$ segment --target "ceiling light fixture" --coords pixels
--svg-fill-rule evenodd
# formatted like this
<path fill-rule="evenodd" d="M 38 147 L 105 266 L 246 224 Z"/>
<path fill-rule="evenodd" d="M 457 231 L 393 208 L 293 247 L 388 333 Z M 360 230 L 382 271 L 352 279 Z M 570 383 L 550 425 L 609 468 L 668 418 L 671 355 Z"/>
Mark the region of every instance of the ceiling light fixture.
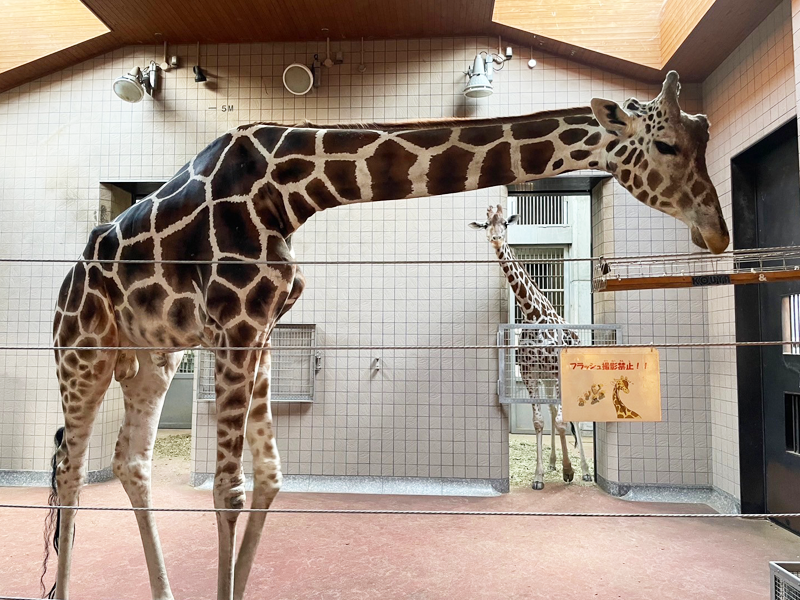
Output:
<path fill-rule="evenodd" d="M 492 81 L 493 77 L 493 59 L 489 55 L 489 60 L 485 63 L 481 54 L 477 54 L 472 65 L 466 73 L 469 78 L 469 81 L 463 91 L 464 95 L 469 98 L 483 98 L 492 95 L 493 91 Z"/>
<path fill-rule="evenodd" d="M 200 66 L 200 43 L 198 42 L 196 46 L 196 63 L 192 70 L 195 75 L 194 81 L 197 83 L 206 82 L 207 78 L 205 74 Z"/>
<path fill-rule="evenodd" d="M 112 89 L 117 96 L 124 101 L 131 103 L 136 103 L 142 100 L 145 94 L 151 95 L 158 88 L 158 66 L 155 61 L 151 61 L 150 65 L 143 70 L 138 67 L 134 67 L 129 73 L 119 77 L 113 82 Z"/>

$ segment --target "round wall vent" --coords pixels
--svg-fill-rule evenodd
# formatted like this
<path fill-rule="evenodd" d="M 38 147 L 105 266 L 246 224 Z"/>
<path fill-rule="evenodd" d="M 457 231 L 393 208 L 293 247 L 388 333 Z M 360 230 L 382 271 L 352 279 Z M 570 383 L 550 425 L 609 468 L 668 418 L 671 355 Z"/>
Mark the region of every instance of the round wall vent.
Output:
<path fill-rule="evenodd" d="M 305 65 L 298 63 L 293 63 L 286 67 L 283 73 L 283 83 L 285 88 L 291 93 L 295 95 L 305 95 L 310 91 L 313 85 L 313 76 L 311 70 Z"/>

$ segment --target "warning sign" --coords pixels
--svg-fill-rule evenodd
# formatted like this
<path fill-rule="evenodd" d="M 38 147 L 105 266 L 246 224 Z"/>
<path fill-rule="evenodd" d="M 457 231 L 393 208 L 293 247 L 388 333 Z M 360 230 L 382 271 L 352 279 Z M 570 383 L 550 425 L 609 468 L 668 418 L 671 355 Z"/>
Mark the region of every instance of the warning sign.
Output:
<path fill-rule="evenodd" d="M 597 347 L 585 349 L 564 348 L 561 352 L 560 385 L 564 420 L 577 422 L 650 421 L 661 421 L 661 401 L 659 356 L 656 348 L 608 348 Z"/>

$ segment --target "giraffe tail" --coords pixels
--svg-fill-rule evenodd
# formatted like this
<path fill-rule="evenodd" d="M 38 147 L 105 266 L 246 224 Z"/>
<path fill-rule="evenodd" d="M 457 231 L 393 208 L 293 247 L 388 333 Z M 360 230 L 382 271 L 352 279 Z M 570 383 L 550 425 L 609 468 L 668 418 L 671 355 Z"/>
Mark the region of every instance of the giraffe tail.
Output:
<path fill-rule="evenodd" d="M 576 427 L 574 422 L 570 422 L 571 431 L 573 435 L 574 439 L 574 447 L 577 447 L 578 443 L 577 435 L 578 435 Z"/>
<path fill-rule="evenodd" d="M 55 431 L 54 441 L 56 449 L 51 459 L 51 486 L 48 503 L 51 508 L 45 521 L 44 534 L 45 547 L 42 568 L 42 574 L 40 580 L 41 590 L 44 598 L 54 598 L 56 585 L 54 584 L 48 593 L 44 580 L 46 575 L 50 552 L 51 535 L 52 537 L 52 545 L 57 555 L 59 548 L 60 515 L 56 478 L 57 468 L 59 461 L 60 452 L 64 439 L 64 426 Z"/>

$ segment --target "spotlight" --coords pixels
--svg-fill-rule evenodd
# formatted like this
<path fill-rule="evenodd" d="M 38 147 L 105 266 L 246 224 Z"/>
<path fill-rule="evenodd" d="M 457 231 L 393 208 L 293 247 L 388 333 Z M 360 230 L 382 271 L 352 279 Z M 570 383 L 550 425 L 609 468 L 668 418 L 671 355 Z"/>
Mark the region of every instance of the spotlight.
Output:
<path fill-rule="evenodd" d="M 142 76 L 141 71 L 138 67 L 134 67 L 128 74 L 118 77 L 113 83 L 112 89 L 117 96 L 124 101 L 131 103 L 135 103 L 141 101 L 144 96 L 145 91 L 141 81 Z"/>
<path fill-rule="evenodd" d="M 113 82 L 112 89 L 117 96 L 124 101 L 132 103 L 136 103 L 142 100 L 145 94 L 152 95 L 153 91 L 157 89 L 158 83 L 158 67 L 154 61 L 151 61 L 150 65 L 142 71 L 139 67 L 135 67 L 127 74 L 119 77 Z"/>
<path fill-rule="evenodd" d="M 472 66 L 466 73 L 469 77 L 469 81 L 463 92 L 466 97 L 471 98 L 481 98 L 490 96 L 493 92 L 491 80 L 493 79 L 493 70 L 492 57 L 489 56 L 490 64 L 486 64 L 482 56 L 479 53 L 475 58 Z"/>
<path fill-rule="evenodd" d="M 193 66 L 193 71 L 195 75 L 194 81 L 198 83 L 208 81 L 202 69 L 199 65 Z"/>

